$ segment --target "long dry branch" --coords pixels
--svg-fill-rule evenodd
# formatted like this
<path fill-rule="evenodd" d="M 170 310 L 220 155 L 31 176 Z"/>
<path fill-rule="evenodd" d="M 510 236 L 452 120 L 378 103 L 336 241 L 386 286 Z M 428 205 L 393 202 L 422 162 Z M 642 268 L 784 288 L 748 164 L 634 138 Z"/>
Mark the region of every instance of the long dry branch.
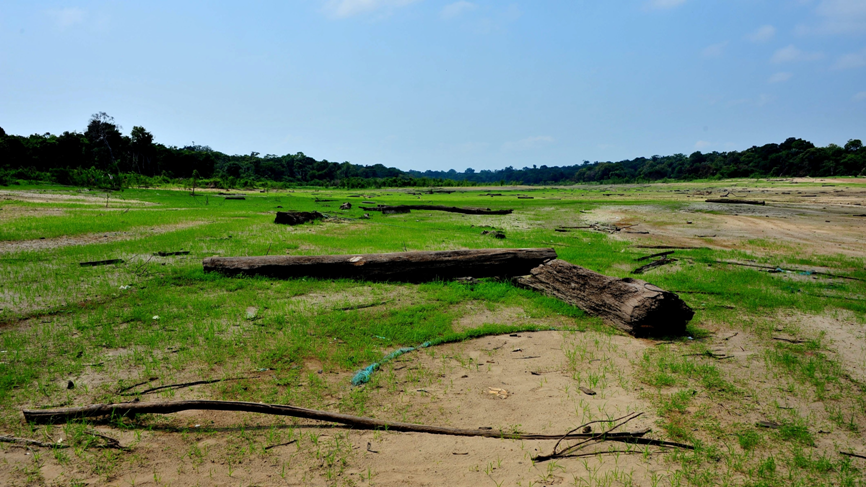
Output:
<path fill-rule="evenodd" d="M 78 419 L 108 416 L 117 417 L 139 414 L 168 414 L 190 410 L 206 410 L 247 412 L 294 417 L 339 423 L 361 429 L 380 429 L 404 432 L 414 432 L 455 436 L 499 438 L 506 439 L 535 440 L 585 439 L 597 436 L 593 434 L 546 435 L 527 433 L 509 433 L 501 431 L 453 428 L 397 422 L 283 405 L 233 401 L 191 400 L 181 401 L 138 403 L 100 404 L 82 407 L 47 410 L 23 410 L 25 421 L 42 424 L 59 424 Z M 642 444 L 646 443 L 637 440 L 649 440 L 641 437 L 649 431 L 647 429 L 635 432 L 613 433 L 604 435 L 606 440 Z"/>

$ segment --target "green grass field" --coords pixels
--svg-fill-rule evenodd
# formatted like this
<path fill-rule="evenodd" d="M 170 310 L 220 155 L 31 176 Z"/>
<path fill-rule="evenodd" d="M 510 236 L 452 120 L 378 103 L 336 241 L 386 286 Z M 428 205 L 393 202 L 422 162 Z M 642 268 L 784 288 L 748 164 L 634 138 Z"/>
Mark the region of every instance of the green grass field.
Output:
<path fill-rule="evenodd" d="M 550 328 L 606 334 L 619 333 L 577 309 L 506 282 L 484 280 L 474 285 L 446 282 L 411 284 L 296 279 L 232 278 L 203 273 L 201 260 L 208 256 L 307 255 L 485 248 L 553 247 L 561 259 L 609 275 L 624 277 L 641 264 L 634 260 L 657 251 L 638 248 L 626 238 L 584 228 L 560 234 L 553 228 L 594 222 L 593 212 L 611 206 L 656 208 L 659 215 L 684 211 L 692 203 L 672 194 L 673 189 L 692 190 L 693 184 L 614 189 L 619 196 L 602 196 L 602 187 L 495 189 L 502 197 L 481 196 L 488 190 L 426 195 L 386 190 L 364 193 L 322 190 L 262 193 L 247 191 L 245 200 L 228 200 L 214 194 L 165 189 L 131 190 L 108 195 L 61 187 L 21 187 L 2 196 L 0 210 L 0 433 L 42 440 L 60 429 L 25 425 L 20 410 L 130 400 L 116 391 L 154 377 L 151 386 L 217 378 L 236 378 L 267 370 L 267 378 L 225 381 L 206 388 L 209 398 L 287 404 L 386 418 L 374 392 L 393 376 L 382 371 L 367 388 L 352 388 L 346 383 L 352 373 L 399 347 Z M 772 239 L 742 239 L 741 246 L 676 250 L 677 264 L 653 270 L 639 278 L 678 293 L 696 312 L 687 337 L 669 337 L 632 359 L 635 388 L 657 411 L 656 437 L 695 444 L 697 450 L 668 452 L 664 460 L 670 475 L 657 485 L 864 485 L 866 463 L 837 451 L 866 451 L 861 436 L 866 423 L 866 385 L 846 370 L 825 336 L 785 316 L 836 318 L 866 325 L 866 273 L 862 256 L 813 252 Z M 89 422 L 65 427 L 72 450 L 43 451 L 42 460 L 4 461 L 0 473 L 11 485 L 82 485 L 84 478 L 120 485 L 136 454 L 100 449 Z M 510 216 L 480 216 L 422 211 L 388 216 L 360 209 L 363 200 L 384 204 L 438 204 L 515 209 Z M 755 354 L 741 360 L 713 360 L 708 342 L 733 333 L 749 335 Z M 756 268 L 729 266 L 717 261 L 820 267 L 854 279 L 763 272 Z M 493 313 L 506 308 L 522 308 L 520 317 L 463 329 L 455 324 L 478 308 Z M 273 224 L 277 209 L 326 212 L 327 220 L 294 227 Z M 323 461 L 303 475 L 309 485 L 351 485 L 335 475 L 334 461 Z M 778 394 L 800 398 L 809 408 L 767 408 L 754 402 L 758 388 L 762 399 Z M 240 452 L 192 452 L 187 461 L 255 457 L 269 452 L 251 447 Z M 167 421 L 157 416 L 111 423 L 119 431 L 148 432 Z M 57 481 L 46 478 L 43 464 L 50 455 L 65 473 Z M 80 262 L 123 258 L 122 264 L 81 268 Z M 480 234 L 488 226 L 506 233 L 504 241 Z M 782 425 L 774 430 L 754 426 L 759 417 Z M 780 333 L 804 338 L 800 344 L 774 340 Z M 631 481 L 607 479 L 591 485 L 630 485 Z M 740 182 L 741 186 L 778 188 L 780 184 Z M 161 257 L 154 253 L 184 250 L 190 254 Z M 174 390 L 141 400 L 175 398 Z M 190 429 L 179 426 L 170 433 L 185 438 Z M 229 443 L 247 435 L 221 432 Z M 418 384 L 437 380 L 418 372 Z M 341 212 L 339 204 L 349 201 L 354 208 Z M 0 452 L 15 448 L 0 442 Z"/>

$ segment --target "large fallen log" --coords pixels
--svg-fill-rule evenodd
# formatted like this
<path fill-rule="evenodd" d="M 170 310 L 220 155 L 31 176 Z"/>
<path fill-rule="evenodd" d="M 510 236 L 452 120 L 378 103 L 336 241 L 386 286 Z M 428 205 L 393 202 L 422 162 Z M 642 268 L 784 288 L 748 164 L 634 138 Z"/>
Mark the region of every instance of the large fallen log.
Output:
<path fill-rule="evenodd" d="M 530 275 L 517 278 L 518 284 L 544 293 L 578 307 L 590 314 L 601 317 L 605 322 L 634 336 L 670 336 L 683 334 L 687 323 L 695 313 L 675 294 L 661 289 L 642 280 L 628 278 L 622 279 L 606 276 L 557 259 L 533 269 Z"/>
<path fill-rule="evenodd" d="M 465 214 L 482 215 L 505 215 L 510 214 L 514 211 L 510 209 L 492 210 L 488 208 L 453 207 L 438 205 L 379 205 L 374 207 L 361 207 L 361 209 L 368 211 L 407 210 L 419 210 L 440 211 Z"/>
<path fill-rule="evenodd" d="M 553 248 L 537 248 L 533 249 L 487 249 L 444 251 L 402 252 L 398 253 L 306 256 L 209 257 L 203 260 L 204 272 L 219 272 L 230 275 L 261 275 L 279 278 L 310 277 L 328 279 L 345 278 L 380 281 L 425 282 L 440 279 L 445 280 L 466 277 L 495 277 L 508 278 L 527 274 L 534 268 L 558 256 Z"/>

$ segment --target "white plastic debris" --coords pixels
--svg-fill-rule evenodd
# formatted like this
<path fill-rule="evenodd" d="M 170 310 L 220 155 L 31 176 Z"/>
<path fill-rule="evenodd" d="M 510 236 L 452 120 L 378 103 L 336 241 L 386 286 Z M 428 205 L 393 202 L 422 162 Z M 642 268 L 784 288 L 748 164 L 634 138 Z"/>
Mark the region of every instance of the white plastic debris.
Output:
<path fill-rule="evenodd" d="M 159 318 L 159 316 L 158 315 L 154 315 L 152 319 L 154 320 L 158 320 Z"/>

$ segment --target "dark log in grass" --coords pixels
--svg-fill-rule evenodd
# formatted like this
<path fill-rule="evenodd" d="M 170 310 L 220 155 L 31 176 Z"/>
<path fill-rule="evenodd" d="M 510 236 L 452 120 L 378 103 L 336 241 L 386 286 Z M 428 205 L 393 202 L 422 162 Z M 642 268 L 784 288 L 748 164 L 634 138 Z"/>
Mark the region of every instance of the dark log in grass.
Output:
<path fill-rule="evenodd" d="M 658 245 L 637 245 L 632 248 L 645 249 L 663 249 L 686 250 L 708 250 L 708 247 L 682 246 Z"/>
<path fill-rule="evenodd" d="M 297 225 L 305 223 L 309 221 L 323 219 L 324 215 L 319 212 L 277 212 L 274 222 L 278 224 Z"/>
<path fill-rule="evenodd" d="M 83 267 L 88 266 L 98 266 L 116 264 L 122 263 L 125 261 L 122 259 L 111 259 L 109 260 L 82 262 L 78 264 Z"/>
<path fill-rule="evenodd" d="M 737 204 L 758 205 L 765 206 L 765 201 L 748 200 L 734 199 L 724 198 L 722 199 L 707 199 L 706 202 L 709 203 L 732 204 Z"/>
<path fill-rule="evenodd" d="M 695 312 L 675 294 L 638 279 L 609 277 L 558 259 L 533 269 L 531 275 L 517 278 L 518 284 L 544 293 L 576 306 L 590 314 L 601 317 L 605 322 L 634 336 L 670 336 L 683 334 L 687 324 Z"/>
<path fill-rule="evenodd" d="M 506 278 L 528 274 L 534 268 L 558 256 L 553 249 L 536 248 L 532 249 L 488 249 L 399 253 L 308 256 L 211 257 L 204 259 L 203 264 L 205 272 L 219 272 L 230 275 L 260 275 L 281 278 L 309 277 L 327 279 L 341 278 L 380 281 L 425 282 L 441 279 L 446 280 L 464 277 L 482 278 L 487 277 L 497 277 Z"/>
<path fill-rule="evenodd" d="M 385 205 L 379 205 L 375 207 L 360 207 L 366 211 L 380 211 L 384 212 L 388 210 L 417 210 L 440 211 L 465 214 L 482 215 L 505 215 L 513 213 L 513 209 L 492 210 L 488 208 L 453 207 L 438 205 L 397 205 L 393 206 Z"/>

